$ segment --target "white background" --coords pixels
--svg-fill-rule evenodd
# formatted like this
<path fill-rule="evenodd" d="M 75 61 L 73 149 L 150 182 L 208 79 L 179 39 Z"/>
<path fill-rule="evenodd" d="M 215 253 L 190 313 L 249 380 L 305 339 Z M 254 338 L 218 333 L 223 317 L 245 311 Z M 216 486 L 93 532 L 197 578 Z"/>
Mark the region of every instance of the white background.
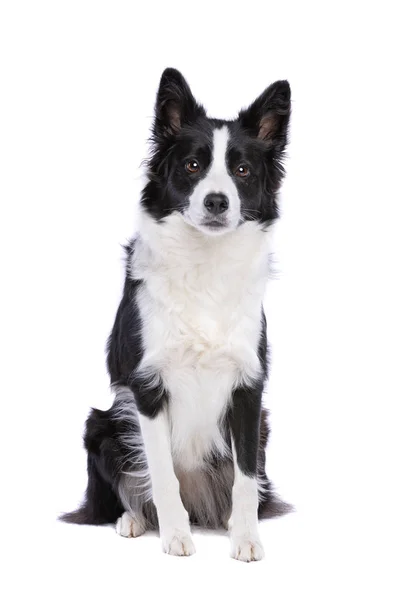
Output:
<path fill-rule="evenodd" d="M 4 598 L 134 598 L 145 597 L 309 599 L 399 598 L 399 333 L 399 110 L 398 23 L 395 17 L 395 2 L 175 2 L 20 2 L 16 0 L 0 4 L 1 339 L 2 355 L 1 500 Z M 279 276 L 271 282 L 266 298 L 272 356 L 268 403 L 271 413 L 272 433 L 267 462 L 269 474 L 282 496 L 296 505 L 297 513 L 260 526 L 267 559 L 247 566 L 229 558 L 229 542 L 223 535 L 194 533 L 197 555 L 185 560 L 161 554 L 159 539 L 151 533 L 133 541 L 119 538 L 111 528 L 79 527 L 56 523 L 57 513 L 77 507 L 86 485 L 85 458 L 80 435 L 90 406 L 106 408 L 110 405 L 104 350 L 124 282 L 121 245 L 133 234 L 140 187 L 140 162 L 146 155 L 146 143 L 159 76 L 166 66 L 180 68 L 212 116 L 231 118 L 275 79 L 288 78 L 293 90 L 293 114 L 286 180 L 282 193 L 282 218 L 276 229 L 275 251 Z"/>

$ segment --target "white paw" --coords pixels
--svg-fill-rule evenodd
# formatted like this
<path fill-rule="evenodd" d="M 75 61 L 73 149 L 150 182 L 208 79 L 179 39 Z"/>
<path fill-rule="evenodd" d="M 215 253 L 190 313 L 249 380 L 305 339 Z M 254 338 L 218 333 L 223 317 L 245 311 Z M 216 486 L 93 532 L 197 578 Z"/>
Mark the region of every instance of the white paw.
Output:
<path fill-rule="evenodd" d="M 124 537 L 137 537 L 141 535 L 145 532 L 146 527 L 145 526 L 144 520 L 140 517 L 130 515 L 128 512 L 124 512 L 121 517 L 117 520 L 116 525 L 116 532 L 120 535 Z"/>
<path fill-rule="evenodd" d="M 231 556 L 236 559 L 241 561 L 248 562 L 261 560 L 264 556 L 264 552 L 262 544 L 260 540 L 257 536 L 244 535 L 240 536 L 231 536 Z"/>
<path fill-rule="evenodd" d="M 180 556 L 189 556 L 195 553 L 195 547 L 192 540 L 190 533 L 186 533 L 182 531 L 178 530 L 174 530 L 166 535 L 162 535 L 162 547 L 164 552 L 171 555 Z"/>

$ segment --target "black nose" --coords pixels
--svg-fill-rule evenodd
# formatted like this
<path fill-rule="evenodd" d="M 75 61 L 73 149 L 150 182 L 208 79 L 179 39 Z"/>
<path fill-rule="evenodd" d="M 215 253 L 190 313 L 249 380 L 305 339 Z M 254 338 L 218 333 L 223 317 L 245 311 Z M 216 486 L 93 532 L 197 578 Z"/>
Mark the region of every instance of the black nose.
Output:
<path fill-rule="evenodd" d="M 204 205 L 211 214 L 218 215 L 224 212 L 228 209 L 229 203 L 228 197 L 223 194 L 219 193 L 211 193 L 206 196 L 204 200 Z"/>

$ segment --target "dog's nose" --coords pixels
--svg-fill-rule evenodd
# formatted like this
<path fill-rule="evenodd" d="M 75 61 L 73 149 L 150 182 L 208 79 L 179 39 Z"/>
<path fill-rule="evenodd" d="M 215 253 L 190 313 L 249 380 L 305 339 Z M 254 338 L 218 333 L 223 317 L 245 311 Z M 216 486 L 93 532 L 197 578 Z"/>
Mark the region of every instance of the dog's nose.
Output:
<path fill-rule="evenodd" d="M 210 193 L 205 197 L 204 202 L 204 206 L 206 207 L 207 211 L 214 215 L 218 215 L 224 212 L 228 209 L 229 203 L 227 196 L 221 193 Z"/>

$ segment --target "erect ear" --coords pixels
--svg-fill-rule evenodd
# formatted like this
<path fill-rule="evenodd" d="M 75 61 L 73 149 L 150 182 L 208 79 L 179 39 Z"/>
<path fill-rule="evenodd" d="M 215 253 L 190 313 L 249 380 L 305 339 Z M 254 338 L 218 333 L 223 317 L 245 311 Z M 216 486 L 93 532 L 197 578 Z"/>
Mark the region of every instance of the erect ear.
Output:
<path fill-rule="evenodd" d="M 288 81 L 277 81 L 269 86 L 253 103 L 251 106 L 239 113 L 239 121 L 244 128 L 248 130 L 250 134 L 264 141 L 270 146 L 274 146 L 279 150 L 283 150 L 286 145 L 291 105 L 291 93 Z"/>
<path fill-rule="evenodd" d="M 177 134 L 183 125 L 192 122 L 200 115 L 206 115 L 203 107 L 197 103 L 186 81 L 180 72 L 172 68 L 167 68 L 162 75 L 156 101 L 155 112 L 154 133 L 158 136 L 164 136 L 169 137 Z"/>

